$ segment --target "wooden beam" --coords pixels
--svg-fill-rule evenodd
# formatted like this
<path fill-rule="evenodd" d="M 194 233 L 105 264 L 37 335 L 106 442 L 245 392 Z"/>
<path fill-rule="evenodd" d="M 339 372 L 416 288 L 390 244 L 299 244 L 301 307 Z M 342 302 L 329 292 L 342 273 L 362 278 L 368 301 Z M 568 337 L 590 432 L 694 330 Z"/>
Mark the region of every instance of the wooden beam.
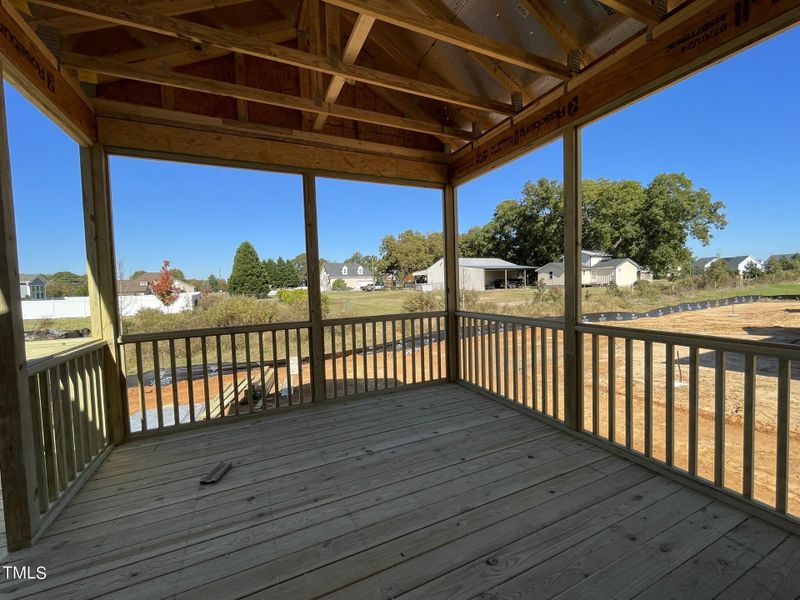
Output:
<path fill-rule="evenodd" d="M 140 9 L 170 16 L 199 12 L 205 10 L 246 3 L 252 0 L 127 0 L 130 6 Z M 116 25 L 83 16 L 71 14 L 60 14 L 55 16 L 31 19 L 30 23 L 33 28 L 41 26 L 49 27 L 55 29 L 63 36 L 107 29 Z"/>
<path fill-rule="evenodd" d="M 301 68 L 339 76 L 412 94 L 501 114 L 514 114 L 513 106 L 508 104 L 376 70 L 342 63 L 334 64 L 327 58 L 276 44 L 255 41 L 245 36 L 175 18 L 133 9 L 117 0 L 34 0 L 37 4 L 97 18 L 110 22 L 160 33 L 164 35 L 188 40 Z"/>
<path fill-rule="evenodd" d="M 568 55 L 572 52 L 577 51 L 581 53 L 581 64 L 585 66 L 596 59 L 581 43 L 577 33 L 560 15 L 550 3 L 550 0 L 519 0 L 528 13 L 543 26 L 558 44 Z"/>
<path fill-rule="evenodd" d="M 61 73 L 56 60 L 38 37 L 6 0 L 0 2 L 0 57 L 6 78 L 13 83 L 37 106 L 79 142 L 84 143 L 97 139 L 94 114 L 87 100 L 75 83 Z"/>
<path fill-rule="evenodd" d="M 457 199 L 455 187 L 449 184 L 443 189 L 443 216 L 445 247 L 444 251 L 445 287 L 446 308 L 447 312 L 446 323 L 446 374 L 448 382 L 453 383 L 458 382 L 459 343 L 458 318 L 456 314 L 459 307 L 458 266 L 459 249 L 458 242 L 458 234 Z"/>
<path fill-rule="evenodd" d="M 316 113 L 324 113 L 336 117 L 435 135 L 440 135 L 459 140 L 475 138 L 472 132 L 451 128 L 441 125 L 351 107 L 322 103 L 318 104 L 309 99 L 176 72 L 166 71 L 153 71 L 102 59 L 72 54 L 64 54 L 61 59 L 64 65 L 92 72 L 101 73 L 151 83 L 234 98 L 279 107 Z"/>
<path fill-rule="evenodd" d="M 323 51 L 321 37 L 321 20 L 319 0 L 303 0 L 299 11 L 298 26 L 298 49 L 316 55 L 321 55 Z M 300 73 L 300 95 L 318 103 L 321 98 L 323 85 L 321 73 L 304 69 Z M 302 112 L 302 124 L 304 129 L 312 129 L 317 115 L 314 113 Z"/>
<path fill-rule="evenodd" d="M 603 0 L 603 4 L 627 16 L 631 17 L 648 25 L 655 25 L 661 21 L 661 17 L 657 9 L 647 2 L 647 0 Z"/>
<path fill-rule="evenodd" d="M 537 100 L 512 120 L 505 120 L 480 138 L 454 154 L 450 171 L 452 182 L 460 183 L 554 139 L 566 126 L 585 124 L 638 99 L 795 23 L 800 19 L 800 0 L 778 0 L 751 5 L 747 20 L 737 15 L 738 0 L 697 0 L 672 14 L 648 33 L 643 33 L 610 55 L 598 61 L 564 85 L 559 86 Z"/>
<path fill-rule="evenodd" d="M 425 122 L 441 124 L 411 99 L 404 95 L 388 90 L 381 88 L 375 88 L 374 92 L 399 111 L 405 116 Z M 435 136 L 445 144 L 453 144 L 455 140 L 442 136 Z M 460 147 L 464 141 L 458 140 L 455 145 Z"/>
<path fill-rule="evenodd" d="M 443 185 L 447 178 L 447 165 L 424 160 L 415 160 L 398 157 L 379 156 L 363 152 L 324 148 L 291 141 L 287 142 L 205 131 L 196 129 L 100 117 L 98 121 L 98 133 L 101 143 L 117 151 L 135 152 L 140 155 L 181 156 L 212 164 L 241 163 L 288 171 L 313 170 L 320 173 L 363 178 L 379 181 L 402 182 L 426 185 Z"/>
<path fill-rule="evenodd" d="M 97 115 L 128 120 L 188 128 L 281 141 L 293 141 L 298 143 L 339 150 L 350 150 L 383 156 L 407 158 L 444 164 L 448 163 L 448 155 L 442 152 L 432 151 L 319 133 L 209 116 L 100 98 L 94 98 L 93 103 Z"/>
<path fill-rule="evenodd" d="M 582 335 L 575 329 L 581 319 L 582 281 L 581 242 L 581 145 L 580 130 L 574 126 L 566 128 L 563 138 L 564 208 L 564 288 L 565 294 L 564 361 L 564 420 L 567 427 L 576 430 L 582 429 L 583 368 Z"/>
<path fill-rule="evenodd" d="M 317 206 L 315 176 L 306 172 L 303 176 L 304 208 L 304 222 L 305 226 L 307 283 L 309 303 L 309 319 L 311 323 L 309 341 L 309 349 L 311 373 L 312 402 L 322 402 L 326 400 L 326 381 L 324 337 L 322 303 L 320 281 L 320 261 L 319 256 Z"/>
<path fill-rule="evenodd" d="M 502 63 L 482 54 L 467 50 L 467 54 L 491 77 L 508 93 L 518 92 L 522 94 L 523 102 L 528 102 L 532 99 L 521 79 L 511 72 L 507 71 Z M 430 16 L 448 21 L 457 26 L 466 28 L 466 26 L 457 15 L 452 12 L 442 0 L 412 0 L 418 9 Z"/>
<path fill-rule="evenodd" d="M 354 63 L 365 42 L 374 23 L 375 19 L 369 16 L 359 15 L 354 25 L 341 56 L 340 61 L 350 64 Z M 324 102 L 332 104 L 335 103 L 346 81 L 342 76 L 334 76 L 329 83 L 324 98 Z M 314 131 L 321 130 L 327 119 L 327 115 L 319 113 L 313 126 Z"/>
<path fill-rule="evenodd" d="M 34 436 L 40 433 L 34 431 L 28 382 L 19 282 L 18 258 L 11 177 L 11 168 L 7 132 L 4 91 L 0 84 L 0 472 L 8 550 L 17 550 L 29 545 L 39 526 L 39 505 Z M 4 73 L 0 65 L 0 82 Z"/>
<path fill-rule="evenodd" d="M 555 61 L 536 56 L 524 50 L 491 39 L 446 21 L 405 9 L 385 0 L 323 0 L 338 6 L 415 32 L 477 53 L 533 71 L 562 79 L 569 79 L 571 75 L 566 66 Z"/>
<path fill-rule="evenodd" d="M 125 439 L 126 431 L 124 420 L 127 411 L 122 402 L 127 402 L 127 392 L 117 340 L 121 334 L 116 284 L 116 268 L 107 156 L 99 143 L 88 147 L 81 147 L 80 152 L 83 198 L 84 220 L 87 260 L 87 278 L 91 311 L 91 331 L 93 338 L 102 340 L 106 343 L 103 354 L 103 391 L 107 407 L 107 424 L 110 443 L 119 444 Z"/>

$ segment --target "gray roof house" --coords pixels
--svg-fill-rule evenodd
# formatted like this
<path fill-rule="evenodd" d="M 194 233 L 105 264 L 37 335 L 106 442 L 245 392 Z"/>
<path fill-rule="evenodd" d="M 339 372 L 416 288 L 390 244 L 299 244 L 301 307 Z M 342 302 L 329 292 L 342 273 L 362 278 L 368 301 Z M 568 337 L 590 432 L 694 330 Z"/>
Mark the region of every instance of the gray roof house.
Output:
<path fill-rule="evenodd" d="M 341 263 L 335 263 L 329 262 L 322 265 L 320 272 L 320 283 L 322 291 L 330 291 L 333 287 L 333 283 L 338 279 L 343 280 L 349 289 L 359 289 L 364 285 L 374 284 L 374 276 L 372 271 L 362 265 L 353 262 Z"/>
<path fill-rule="evenodd" d="M 724 257 L 702 257 L 693 261 L 693 272 L 696 274 L 702 274 L 714 263 L 718 261 L 723 261 L 728 271 L 742 275 L 751 263 L 761 270 L 765 270 L 760 261 L 749 255 L 742 256 Z"/>
<path fill-rule="evenodd" d="M 46 299 L 46 291 L 47 281 L 41 274 L 20 274 L 19 278 L 20 292 L 20 298 L 23 300 L 33 300 Z"/>

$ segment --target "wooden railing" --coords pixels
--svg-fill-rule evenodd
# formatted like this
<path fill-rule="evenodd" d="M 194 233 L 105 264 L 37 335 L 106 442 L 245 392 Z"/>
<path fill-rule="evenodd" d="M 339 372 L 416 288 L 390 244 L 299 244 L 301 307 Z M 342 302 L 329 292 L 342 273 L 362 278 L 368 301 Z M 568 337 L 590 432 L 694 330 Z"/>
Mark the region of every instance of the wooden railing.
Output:
<path fill-rule="evenodd" d="M 446 354 L 445 323 L 446 311 L 399 314 L 327 320 L 323 322 L 325 357 L 326 394 L 328 398 L 336 398 L 396 387 L 438 381 L 446 378 Z"/>
<path fill-rule="evenodd" d="M 43 515 L 49 512 L 87 472 L 108 445 L 108 437 L 104 385 L 104 353 L 107 345 L 101 341 L 95 341 L 55 356 L 28 361 L 27 366 L 29 381 L 29 394 L 32 412 L 39 508 Z"/>
<path fill-rule="evenodd" d="M 749 502 L 783 516 L 800 514 L 800 429 L 792 419 L 792 408 L 800 405 L 800 349 L 790 345 L 761 342 L 753 343 L 717 337 L 649 331 L 601 325 L 577 325 L 583 344 L 583 394 L 580 412 L 584 431 Z"/>
<path fill-rule="evenodd" d="M 126 412 L 126 426 L 128 435 L 193 426 L 198 423 L 250 414 L 263 413 L 278 408 L 311 402 L 311 378 L 309 352 L 309 322 L 267 325 L 261 325 L 124 335 L 120 341 L 127 395 L 123 402 Z"/>
<path fill-rule="evenodd" d="M 563 343 L 563 324 L 557 320 L 524 318 L 469 312 L 458 312 L 459 342 L 459 378 L 462 382 L 560 421 L 564 420 Z"/>

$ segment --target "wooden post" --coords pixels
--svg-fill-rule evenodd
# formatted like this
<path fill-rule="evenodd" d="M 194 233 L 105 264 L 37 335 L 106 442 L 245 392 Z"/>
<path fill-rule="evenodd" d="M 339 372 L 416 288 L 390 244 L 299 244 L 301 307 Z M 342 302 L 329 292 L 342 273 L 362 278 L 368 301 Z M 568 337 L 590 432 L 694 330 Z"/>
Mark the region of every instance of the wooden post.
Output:
<path fill-rule="evenodd" d="M 311 323 L 310 342 L 310 349 L 312 396 L 312 402 L 320 402 L 326 400 L 326 375 L 325 370 L 322 303 L 321 297 L 316 194 L 315 176 L 306 172 L 303 177 L 307 280 L 309 296 L 309 319 Z"/>
<path fill-rule="evenodd" d="M 36 470 L 33 422 L 30 403 L 19 287 L 19 273 L 11 176 L 11 170 L 6 121 L 4 92 L 2 88 L 2 66 L 0 66 L 0 475 L 2 479 L 2 494 L 8 550 L 12 551 L 28 546 L 39 526 L 39 507 Z"/>
<path fill-rule="evenodd" d="M 452 185 L 448 184 L 444 187 L 443 196 L 445 252 L 444 256 L 446 307 L 447 314 L 446 325 L 447 381 L 453 383 L 458 381 L 459 343 L 458 319 L 456 315 L 458 308 L 458 254 L 457 197 L 455 189 Z"/>
<path fill-rule="evenodd" d="M 107 411 L 109 442 L 116 444 L 122 443 L 126 434 L 125 419 L 128 411 L 122 402 L 127 402 L 127 395 L 124 391 L 124 382 L 120 351 L 117 342 L 120 332 L 118 304 L 116 289 L 116 273 L 112 217 L 108 177 L 107 155 L 99 143 L 88 147 L 81 147 L 80 154 L 83 191 L 84 221 L 87 262 L 87 276 L 91 310 L 91 331 L 94 338 L 103 340 L 107 343 L 102 364 L 105 400 Z"/>
<path fill-rule="evenodd" d="M 583 375 L 581 334 L 575 330 L 581 316 L 581 295 L 582 273 L 581 248 L 581 154 L 580 133 L 577 127 L 571 126 L 563 134 L 564 167 L 564 209 L 565 315 L 564 344 L 564 419 L 567 426 L 574 429 L 581 429 L 583 418 L 582 400 L 583 394 Z"/>

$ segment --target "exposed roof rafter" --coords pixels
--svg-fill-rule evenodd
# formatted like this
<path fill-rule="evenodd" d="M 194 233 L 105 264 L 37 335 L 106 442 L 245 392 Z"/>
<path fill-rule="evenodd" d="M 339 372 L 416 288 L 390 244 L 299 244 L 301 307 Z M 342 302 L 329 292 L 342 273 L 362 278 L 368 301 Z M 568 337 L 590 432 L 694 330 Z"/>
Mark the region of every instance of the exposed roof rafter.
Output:
<path fill-rule="evenodd" d="M 489 38 L 449 22 L 402 8 L 384 0 L 324 0 L 324 1 L 361 14 L 365 14 L 399 27 L 511 64 L 536 72 L 562 79 L 569 79 L 572 75 L 566 66 L 555 61 L 534 55 L 526 51 Z"/>
<path fill-rule="evenodd" d="M 315 55 L 276 44 L 255 41 L 245 36 L 175 18 L 133 9 L 118 0 L 34 0 L 37 4 L 97 18 L 106 21 L 159 33 L 167 36 L 185 39 L 264 59 L 346 78 L 403 92 L 499 114 L 514 114 L 514 108 L 509 104 L 369 68 L 341 63 L 334 64 L 328 57 Z"/>
<path fill-rule="evenodd" d="M 577 34 L 552 6 L 549 0 L 520 0 L 522 5 L 548 32 L 558 44 L 568 55 L 572 52 L 577 51 L 581 53 L 581 63 L 584 66 L 596 58 L 582 45 Z"/>
<path fill-rule="evenodd" d="M 475 138 L 474 133 L 427 122 L 350 107 L 323 103 L 317 103 L 310 99 L 245 86 L 228 82 L 175 72 L 146 69 L 133 65 L 75 54 L 65 54 L 62 58 L 62 63 L 68 67 L 150 83 L 218 95 L 264 104 L 319 114 L 324 113 L 331 116 L 413 131 L 460 140 L 466 140 Z"/>
<path fill-rule="evenodd" d="M 645 0 L 602 0 L 602 3 L 615 10 L 627 16 L 631 17 L 648 25 L 656 25 L 662 20 L 658 10 Z"/>

